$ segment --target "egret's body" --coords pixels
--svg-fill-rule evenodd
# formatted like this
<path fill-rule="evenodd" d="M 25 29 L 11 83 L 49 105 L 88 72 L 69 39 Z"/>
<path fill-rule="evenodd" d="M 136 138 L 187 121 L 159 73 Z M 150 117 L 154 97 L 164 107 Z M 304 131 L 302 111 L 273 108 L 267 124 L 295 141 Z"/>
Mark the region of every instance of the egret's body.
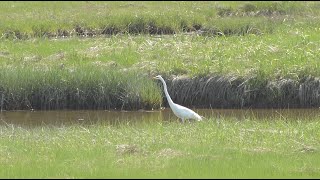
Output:
<path fill-rule="evenodd" d="M 168 101 L 170 107 L 175 115 L 181 119 L 183 123 L 185 119 L 194 119 L 200 121 L 202 120 L 201 116 L 196 113 L 197 112 L 192 111 L 192 110 L 180 105 L 173 102 L 167 90 L 167 86 L 163 78 L 159 75 L 155 77 L 155 79 L 159 79 L 163 84 L 165 94 Z"/>

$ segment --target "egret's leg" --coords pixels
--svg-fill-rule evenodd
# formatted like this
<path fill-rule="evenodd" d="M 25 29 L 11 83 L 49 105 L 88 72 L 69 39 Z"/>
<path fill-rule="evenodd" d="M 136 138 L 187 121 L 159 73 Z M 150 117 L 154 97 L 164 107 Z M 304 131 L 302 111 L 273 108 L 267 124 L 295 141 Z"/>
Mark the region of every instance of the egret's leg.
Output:
<path fill-rule="evenodd" d="M 182 117 L 182 123 L 184 123 L 184 119 Z"/>

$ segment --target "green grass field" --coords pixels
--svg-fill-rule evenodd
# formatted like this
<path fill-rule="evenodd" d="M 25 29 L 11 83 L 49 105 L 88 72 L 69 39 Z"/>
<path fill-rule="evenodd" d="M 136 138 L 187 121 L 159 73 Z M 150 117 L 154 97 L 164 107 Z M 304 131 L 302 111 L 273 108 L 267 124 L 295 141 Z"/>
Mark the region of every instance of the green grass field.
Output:
<path fill-rule="evenodd" d="M 305 97 L 306 102 L 318 107 L 318 86 L 320 49 L 319 2 L 130 2 L 9 2 L 0 2 L 0 102 L 1 110 L 101 109 L 159 109 L 163 102 L 162 88 L 151 77 L 160 74 L 167 79 L 178 76 L 182 77 L 195 78 L 215 76 L 238 78 L 247 83 L 249 92 L 259 89 L 269 82 L 284 82 L 288 79 L 297 84 L 314 78 L 314 85 L 300 87 L 310 89 L 314 97 Z M 223 117 L 219 119 L 210 118 L 206 121 L 194 123 L 160 122 L 130 124 L 124 123 L 113 125 L 103 122 L 90 125 L 75 124 L 70 126 L 55 127 L 47 126 L 28 128 L 12 125 L 0 126 L 0 177 L 5 178 L 320 178 L 319 117 L 297 120 L 278 118 L 262 120 L 251 118 L 243 120 Z M 286 91 L 269 95 L 284 101 Z M 215 95 L 209 96 L 219 99 Z"/>
<path fill-rule="evenodd" d="M 182 124 L 177 122 L 152 122 L 145 123 L 141 122 L 133 124 L 123 123 L 113 125 L 103 122 L 90 125 L 83 125 L 77 124 L 69 126 L 55 127 L 44 126 L 30 129 L 17 126 L 1 126 L 1 164 L 0 177 L 5 178 L 316 178 L 320 176 L 319 149 L 319 119 L 315 118 L 307 121 L 298 120 L 292 121 L 284 119 L 264 120 L 249 119 L 237 120 L 223 117 L 219 119 L 210 119 L 205 121 Z"/>

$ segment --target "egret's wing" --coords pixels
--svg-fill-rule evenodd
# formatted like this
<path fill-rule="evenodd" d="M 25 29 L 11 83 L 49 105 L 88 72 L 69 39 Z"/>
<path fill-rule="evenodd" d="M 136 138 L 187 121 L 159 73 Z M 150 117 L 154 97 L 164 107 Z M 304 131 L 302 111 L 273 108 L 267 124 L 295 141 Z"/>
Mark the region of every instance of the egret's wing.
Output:
<path fill-rule="evenodd" d="M 202 120 L 202 119 L 197 113 L 190 109 L 186 107 L 182 106 L 178 104 L 175 104 L 175 107 L 173 109 L 174 112 L 178 117 L 186 119 L 193 119 Z"/>

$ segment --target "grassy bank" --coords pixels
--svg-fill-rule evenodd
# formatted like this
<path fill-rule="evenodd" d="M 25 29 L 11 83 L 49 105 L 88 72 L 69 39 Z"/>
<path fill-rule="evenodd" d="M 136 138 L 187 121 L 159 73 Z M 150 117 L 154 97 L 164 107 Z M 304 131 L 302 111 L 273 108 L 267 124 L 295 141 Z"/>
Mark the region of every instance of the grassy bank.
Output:
<path fill-rule="evenodd" d="M 146 109 L 157 108 L 161 103 L 162 88 L 151 77 L 160 74 L 164 76 L 168 83 L 170 93 L 175 101 L 183 105 L 202 107 L 238 107 L 253 107 L 260 102 L 266 102 L 260 107 L 315 107 L 319 105 L 317 78 L 320 74 L 319 67 L 319 29 L 305 23 L 301 23 L 287 28 L 274 34 L 257 36 L 207 37 L 192 35 L 181 35 L 156 37 L 152 36 L 113 36 L 109 38 L 34 39 L 25 41 L 17 40 L 13 41 L 7 40 L 0 41 L 1 52 L 0 91 L 3 95 L 3 109 L 59 109 L 64 108 L 81 109 L 85 108 L 96 109 Z M 190 80 L 176 80 L 172 78 L 182 76 Z"/>
<path fill-rule="evenodd" d="M 1 2 L 2 10 L 0 14 L 1 21 L 0 32 L 2 36 L 0 40 L 0 105 L 3 110 L 20 109 L 62 109 L 66 108 L 77 109 L 147 109 L 158 108 L 162 102 L 162 89 L 150 77 L 160 74 L 168 81 L 170 93 L 175 101 L 184 105 L 202 107 L 213 107 L 218 104 L 224 104 L 220 107 L 256 107 L 257 102 L 266 102 L 265 107 L 320 107 L 320 100 L 318 95 L 319 60 L 319 44 L 320 38 L 318 2 Z M 175 77 L 189 79 L 191 83 L 187 84 L 175 81 Z M 204 98 L 211 100 L 203 104 L 194 100 Z M 202 78 L 202 84 L 192 82 Z M 207 83 L 212 78 L 213 82 Z"/>
<path fill-rule="evenodd" d="M 112 125 L 103 122 L 85 126 L 76 124 L 71 126 L 53 127 L 40 127 L 28 129 L 11 125 L 1 127 L 1 164 L 0 176 L 4 178 L 316 178 L 320 176 L 319 171 L 320 166 L 319 161 L 319 120 L 315 117 L 306 121 L 283 119 L 265 120 L 246 119 L 241 121 L 222 117 L 218 119 L 210 119 L 206 121 L 188 124 L 182 124 L 175 122 L 141 123 L 133 124 L 127 123 Z"/>

